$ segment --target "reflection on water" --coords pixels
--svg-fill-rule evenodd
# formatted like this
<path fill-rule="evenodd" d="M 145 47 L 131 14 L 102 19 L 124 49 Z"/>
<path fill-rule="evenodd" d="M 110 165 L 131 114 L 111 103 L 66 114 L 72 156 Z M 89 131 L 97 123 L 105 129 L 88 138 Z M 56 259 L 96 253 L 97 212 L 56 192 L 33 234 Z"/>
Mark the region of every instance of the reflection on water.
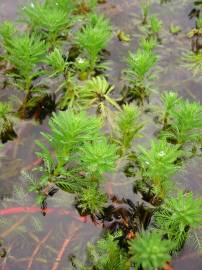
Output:
<path fill-rule="evenodd" d="M 47 120 L 41 126 L 33 121 L 19 122 L 16 126 L 19 136 L 17 140 L 7 143 L 4 148 L 5 157 L 1 158 L 0 165 L 0 194 L 1 204 L 0 209 L 11 208 L 11 214 L 0 215 L 0 239 L 3 238 L 2 245 L 7 249 L 7 256 L 0 259 L 0 270 L 19 270 L 28 269 L 32 270 L 63 269 L 71 269 L 67 256 L 74 253 L 85 261 L 85 252 L 86 242 L 95 240 L 102 231 L 100 227 L 93 224 L 88 220 L 79 219 L 79 216 L 72 205 L 74 198 L 67 194 L 60 192 L 52 199 L 47 204 L 53 210 L 44 217 L 35 207 L 33 199 L 23 193 L 13 191 L 13 185 L 21 186 L 23 184 L 20 175 L 21 169 L 29 168 L 36 162 L 34 140 L 40 137 L 40 131 L 47 129 Z M 162 43 L 157 50 L 160 57 L 159 64 L 160 68 L 159 77 L 155 83 L 159 91 L 175 89 L 184 97 L 193 100 L 202 101 L 201 84 L 199 78 L 195 79 L 181 66 L 181 56 L 184 50 L 190 49 L 190 41 L 185 34 L 193 27 L 194 22 L 187 17 L 193 6 L 193 1 L 187 0 L 174 0 L 166 4 L 159 5 L 157 1 L 153 1 L 152 12 L 157 13 L 164 23 L 164 29 L 161 35 Z M 100 7 L 111 19 L 116 28 L 130 35 L 132 41 L 128 44 L 123 44 L 115 38 L 108 48 L 111 53 L 110 58 L 113 62 L 110 79 L 116 86 L 115 97 L 120 91 L 122 86 L 119 82 L 121 77 L 121 71 L 124 67 L 124 58 L 129 50 L 136 50 L 140 34 L 138 19 L 140 15 L 139 0 L 109 0 Z M 202 171 L 200 167 L 201 160 L 197 159 L 190 163 L 183 174 L 176 178 L 180 185 L 198 194 L 202 194 Z M 174 270 L 200 270 L 202 263 L 202 254 L 196 252 L 192 244 L 187 244 L 183 251 L 173 261 Z M 131 190 L 131 184 L 122 173 L 117 173 L 112 179 L 110 188 L 121 197 L 127 197 L 133 200 L 134 196 Z M 16 17 L 17 5 L 28 1 L 22 0 L 0 0 L 0 21 Z M 169 33 L 170 23 L 181 26 L 182 32 L 176 36 Z M 152 136 L 154 127 L 150 127 L 146 132 L 147 137 Z M 28 207 L 33 207 L 28 209 L 32 214 L 27 213 L 19 207 Z M 0 91 L 0 97 L 4 99 L 7 93 Z M 155 94 L 151 102 L 156 102 Z M 106 177 L 111 179 L 110 175 Z M 64 253 L 62 257 L 60 252 Z"/>

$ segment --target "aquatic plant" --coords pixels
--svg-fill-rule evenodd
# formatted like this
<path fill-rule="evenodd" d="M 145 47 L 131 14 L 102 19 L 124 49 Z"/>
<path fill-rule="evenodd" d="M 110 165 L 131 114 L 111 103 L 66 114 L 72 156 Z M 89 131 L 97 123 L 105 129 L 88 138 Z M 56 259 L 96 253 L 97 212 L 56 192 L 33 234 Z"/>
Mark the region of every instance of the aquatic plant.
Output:
<path fill-rule="evenodd" d="M 162 27 L 162 21 L 158 19 L 155 15 L 151 15 L 153 16 L 150 16 L 149 25 L 150 36 L 152 36 L 156 38 L 158 41 L 159 39 L 159 32 L 161 31 Z"/>
<path fill-rule="evenodd" d="M 75 38 L 75 42 L 80 48 L 83 52 L 85 59 L 86 57 L 89 61 L 89 66 L 88 68 L 90 72 L 94 72 L 95 68 L 104 67 L 101 65 L 97 63 L 100 61 L 99 53 L 106 47 L 110 40 L 112 35 L 112 28 L 108 20 L 104 16 L 95 14 L 91 14 L 89 17 L 87 22 L 85 26 L 83 26 L 81 30 L 76 33 Z"/>
<path fill-rule="evenodd" d="M 41 71 L 39 65 L 43 61 L 46 50 L 46 46 L 44 42 L 39 39 L 41 38 L 34 34 L 30 35 L 27 33 L 15 35 L 10 39 L 10 41 L 5 43 L 4 48 L 6 53 L 5 56 L 5 60 L 9 61 L 14 68 L 13 72 L 8 75 L 13 79 L 13 84 L 17 85 L 18 89 L 25 91 L 27 97 L 29 96 L 33 90 L 33 84 L 32 86 L 33 79 L 41 75 Z"/>
<path fill-rule="evenodd" d="M 148 23 L 148 18 L 150 7 L 151 5 L 150 0 L 148 0 L 146 1 L 140 5 L 142 15 L 143 19 L 142 20 L 142 24 L 144 25 Z"/>
<path fill-rule="evenodd" d="M 124 105 L 122 111 L 118 113 L 116 121 L 117 126 L 114 131 L 115 132 L 113 140 L 118 144 L 119 148 L 119 153 L 121 156 L 125 154 L 132 146 L 133 140 L 142 136 L 141 131 L 143 129 L 144 125 L 140 120 L 140 112 L 137 106 L 133 104 L 129 105 L 125 104 L 127 105 Z"/>
<path fill-rule="evenodd" d="M 81 213 L 82 214 L 93 214 L 102 213 L 103 211 L 103 209 L 107 201 L 107 195 L 102 192 L 98 190 L 96 186 L 93 186 L 82 190 L 84 191 L 80 194 L 78 194 L 78 202 L 76 203 L 77 207 Z"/>
<path fill-rule="evenodd" d="M 166 138 L 169 141 L 173 143 L 178 144 L 182 146 L 186 144 L 195 143 L 198 141 L 201 135 L 202 121 L 202 107 L 199 103 L 195 102 L 190 102 L 186 100 L 184 101 L 181 100 L 178 105 L 176 109 L 175 107 L 170 113 L 170 117 L 171 115 L 172 122 L 170 122 L 170 126 L 164 131 L 166 132 L 162 132 L 162 136 Z"/>
<path fill-rule="evenodd" d="M 72 23 L 72 18 L 70 14 L 72 10 L 72 6 L 68 4 L 69 1 L 62 0 L 57 2 L 57 4 L 52 1 L 47 1 L 43 4 L 37 1 L 35 1 L 28 5 L 23 8 L 22 12 L 23 18 L 27 24 L 31 27 L 31 30 L 39 34 L 46 39 L 50 47 L 56 46 L 58 40 L 62 38 L 60 37 L 66 38 L 69 29 Z"/>
<path fill-rule="evenodd" d="M 200 52 L 196 53 L 192 52 L 187 52 L 187 53 L 183 55 L 183 62 L 184 60 L 183 66 L 188 69 L 188 70 L 192 72 L 193 76 L 196 76 L 194 77 L 201 75 L 202 65 L 202 53 Z"/>
<path fill-rule="evenodd" d="M 152 192 L 159 198 L 164 199 L 165 197 L 173 186 L 173 184 L 169 179 L 180 169 L 180 165 L 176 162 L 178 158 L 182 156 L 182 151 L 180 151 L 178 146 L 172 145 L 168 143 L 164 140 L 157 141 L 151 141 L 151 147 L 149 150 L 139 145 L 140 153 L 138 158 L 140 165 L 143 177 L 143 183 L 140 183 L 140 185 L 148 185 L 149 189 L 149 193 Z"/>
<path fill-rule="evenodd" d="M 37 190 L 42 191 L 51 183 L 68 192 L 77 193 L 93 185 L 98 185 L 103 178 L 103 173 L 112 171 L 115 167 L 116 155 L 116 149 L 114 145 L 107 142 L 106 138 L 101 135 L 100 129 L 102 125 L 100 119 L 95 117 L 88 117 L 85 113 L 81 112 L 77 114 L 70 110 L 52 114 L 54 115 L 49 122 L 50 132 L 42 134 L 49 144 L 50 150 L 46 145 L 39 141 L 37 141 L 37 145 L 40 147 L 41 151 L 37 152 L 38 157 L 42 158 L 44 165 L 38 168 L 41 173 L 41 176 L 37 182 L 32 187 L 37 186 Z M 53 150 L 54 156 L 51 154 Z"/>
<path fill-rule="evenodd" d="M 200 227 L 202 224 L 202 218 L 201 214 L 202 206 L 202 198 L 193 199 L 193 193 L 189 192 L 187 193 L 179 192 L 177 197 L 166 198 L 165 201 L 155 215 L 155 222 L 161 232 L 166 235 L 167 238 L 171 240 L 173 244 L 173 248 L 170 250 L 177 250 L 181 249 L 185 241 L 190 230 Z"/>
<path fill-rule="evenodd" d="M 162 239 L 162 234 L 161 234 L 156 231 L 148 231 L 144 232 L 140 233 L 142 234 L 137 235 L 137 237 L 129 242 L 129 252 L 131 256 L 131 259 L 135 266 L 135 269 L 153 270 L 156 269 L 165 269 L 166 265 L 171 259 L 169 252 L 172 245 L 171 241 L 165 240 Z"/>
<path fill-rule="evenodd" d="M 152 79 L 151 68 L 153 68 L 157 61 L 157 57 L 156 54 L 151 51 L 144 50 L 138 49 L 136 53 L 129 52 L 129 54 L 127 60 L 126 59 L 128 68 L 124 70 L 124 77 L 126 81 L 127 81 L 129 85 L 129 89 L 128 91 L 130 95 L 138 100 L 139 100 L 140 104 L 143 104 L 145 98 L 148 98 L 150 92 L 150 88 L 149 83 Z"/>
<path fill-rule="evenodd" d="M 129 270 L 130 268 L 130 263 L 127 258 L 125 253 L 121 250 L 115 237 L 111 235 L 107 235 L 106 238 L 96 241 L 98 242 L 94 245 L 90 243 L 88 245 L 88 251 L 90 260 L 90 264 L 89 266 L 85 266 L 77 260 L 73 260 L 73 265 L 77 268 L 75 269 L 84 270 L 93 270 L 91 269 L 100 270 L 110 270 L 114 269 L 119 270 Z"/>
<path fill-rule="evenodd" d="M 90 79 L 84 83 L 84 85 L 80 87 L 79 92 L 79 97 L 81 105 L 85 108 L 89 108 L 93 105 L 96 106 L 96 110 L 98 114 L 100 114 L 104 117 L 108 117 L 109 106 L 114 106 L 117 110 L 121 110 L 119 106 L 116 102 L 110 95 L 113 90 L 114 90 L 114 86 L 110 85 L 104 76 L 97 76 Z"/>
<path fill-rule="evenodd" d="M 162 109 L 158 110 L 157 108 L 158 114 L 160 113 L 160 121 L 162 121 L 163 125 L 163 129 L 166 129 L 170 124 L 170 122 L 172 118 L 172 112 L 176 110 L 178 105 L 180 104 L 181 100 L 181 99 L 176 92 L 170 91 L 166 92 L 161 96 L 161 101 L 163 106 Z"/>
<path fill-rule="evenodd" d="M 17 135 L 14 129 L 12 119 L 12 107 L 10 103 L 2 102 L 0 102 L 0 139 L 2 143 L 6 143 L 8 140 L 12 140 L 16 138 L 17 136 Z"/>
<path fill-rule="evenodd" d="M 4 48 L 6 48 L 10 43 L 12 39 L 13 35 L 15 35 L 17 31 L 17 30 L 12 22 L 8 21 L 3 22 L 0 26 L 0 36 L 2 40 L 0 41 L 2 42 L 1 46 Z"/>
<path fill-rule="evenodd" d="M 140 45 L 139 43 L 140 48 L 144 50 L 145 51 L 153 51 L 153 49 L 157 46 L 157 42 L 156 38 L 152 37 L 148 37 L 150 38 L 142 38 L 140 41 Z"/>

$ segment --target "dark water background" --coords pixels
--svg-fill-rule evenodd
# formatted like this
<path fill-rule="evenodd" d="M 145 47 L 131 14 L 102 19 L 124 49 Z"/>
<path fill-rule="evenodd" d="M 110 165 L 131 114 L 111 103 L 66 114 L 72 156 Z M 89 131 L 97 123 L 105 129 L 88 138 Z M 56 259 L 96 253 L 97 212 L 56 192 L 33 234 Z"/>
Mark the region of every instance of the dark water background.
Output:
<path fill-rule="evenodd" d="M 0 238 L 3 238 L 3 245 L 8 249 L 8 256 L 0 261 L 0 270 L 22 270 L 26 269 L 35 270 L 48 270 L 52 268 L 65 239 L 71 240 L 57 269 L 71 269 L 68 259 L 68 254 L 74 254 L 85 261 L 85 252 L 86 242 L 96 240 L 102 233 L 102 229 L 87 222 L 83 223 L 76 218 L 80 217 L 75 213 L 73 205 L 74 196 L 61 192 L 57 193 L 55 197 L 49 201 L 49 206 L 59 209 L 43 217 L 39 212 L 32 215 L 23 214 L 0 217 Z M 185 34 L 194 26 L 194 21 L 188 19 L 188 15 L 194 5 L 192 0 L 174 0 L 161 6 L 157 0 L 152 4 L 152 13 L 156 13 L 163 22 L 163 29 L 161 34 L 162 44 L 156 51 L 160 58 L 158 66 L 159 70 L 159 77 L 155 83 L 156 90 L 160 92 L 167 90 L 174 90 L 179 92 L 181 96 L 193 101 L 202 101 L 202 78 L 195 78 L 182 67 L 182 54 L 185 50 L 190 49 L 190 41 Z M 30 206 L 34 204 L 34 199 L 22 192 L 16 193 L 15 184 L 18 188 L 23 185 L 20 171 L 29 167 L 36 159 L 35 153 L 36 149 L 34 141 L 40 137 L 40 132 L 47 129 L 47 120 L 41 125 L 33 121 L 21 121 L 16 124 L 16 129 L 19 136 L 15 141 L 7 143 L 4 149 L 5 157 L 0 160 L 0 209 L 9 207 Z M 109 58 L 113 63 L 109 78 L 116 86 L 114 94 L 117 97 L 122 86 L 120 82 L 121 72 L 125 65 L 123 60 L 129 50 L 134 51 L 137 47 L 140 34 L 138 27 L 140 16 L 140 0 L 109 0 L 99 7 L 110 17 L 115 29 L 123 31 L 129 34 L 132 40 L 129 44 L 121 43 L 115 36 L 108 49 L 111 54 Z M 175 177 L 176 182 L 184 188 L 191 190 L 197 195 L 202 195 L 202 178 L 201 159 L 197 158 L 187 165 L 184 171 Z M 195 249 L 192 242 L 188 241 L 183 251 L 174 259 L 172 265 L 175 270 L 202 270 L 202 254 Z M 134 196 L 131 190 L 131 183 L 122 173 L 118 173 L 114 176 L 106 176 L 111 180 L 113 192 L 121 197 L 133 198 Z M 16 19 L 19 5 L 29 1 L 23 0 L 0 0 L 0 21 Z M 144 143 L 148 143 L 153 134 L 154 128 L 151 119 L 147 119 L 148 127 L 145 131 Z M 20 94 L 14 89 L 0 90 L 0 99 L 4 100 L 13 94 Z M 169 33 L 169 27 L 171 23 L 181 26 L 182 32 L 176 36 Z M 158 104 L 158 94 L 153 94 L 151 104 Z M 63 214 L 61 209 L 72 211 L 69 215 Z M 0 73 L 0 88 L 3 78 Z"/>

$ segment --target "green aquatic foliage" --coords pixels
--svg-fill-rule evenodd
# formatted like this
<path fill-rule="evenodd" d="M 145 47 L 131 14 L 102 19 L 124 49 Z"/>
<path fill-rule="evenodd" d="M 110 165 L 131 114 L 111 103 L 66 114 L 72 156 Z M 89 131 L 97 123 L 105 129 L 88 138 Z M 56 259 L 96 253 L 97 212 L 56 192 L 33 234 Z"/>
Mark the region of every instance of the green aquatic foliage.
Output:
<path fill-rule="evenodd" d="M 172 112 L 176 110 L 178 105 L 180 104 L 181 100 L 181 99 L 176 92 L 170 91 L 166 92 L 161 96 L 161 101 L 163 106 L 161 110 L 160 111 L 160 117 L 163 123 L 163 128 L 165 129 L 170 123 L 172 116 Z"/>
<path fill-rule="evenodd" d="M 142 21 L 143 26 L 144 25 L 148 23 L 148 18 L 151 5 L 151 4 L 150 0 L 145 0 L 147 1 L 143 1 L 145 2 L 141 4 L 140 9 L 141 7 L 142 19 L 143 17 Z"/>
<path fill-rule="evenodd" d="M 133 105 L 124 105 L 122 111 L 118 113 L 118 115 L 116 121 L 117 129 L 116 127 L 116 132 L 114 140 L 119 145 L 120 149 L 119 148 L 120 155 L 123 155 L 128 150 L 132 147 L 133 140 L 142 136 L 141 131 L 143 129 L 144 125 L 145 124 L 141 123 L 140 116 L 140 111 L 137 106 Z"/>
<path fill-rule="evenodd" d="M 152 15 L 151 17 L 150 15 L 149 26 L 151 33 L 152 36 L 157 37 L 158 33 L 161 31 L 162 27 L 162 21 L 158 19 L 155 15 Z"/>
<path fill-rule="evenodd" d="M 173 250 L 179 250 L 182 246 L 187 237 L 189 230 L 199 228 L 202 224 L 202 198 L 196 198 L 198 199 L 193 198 L 193 194 L 191 192 L 187 193 L 179 192 L 176 197 L 167 198 L 163 204 L 161 205 L 160 210 L 156 212 L 155 216 L 155 220 L 157 225 L 159 229 L 163 234 L 167 235 L 168 239 L 170 239 L 174 245 Z"/>
<path fill-rule="evenodd" d="M 129 250 L 131 257 L 131 259 L 135 265 L 135 269 L 142 269 L 146 270 L 163 269 L 167 265 L 165 264 L 171 260 L 171 257 L 169 253 L 169 252 L 172 245 L 170 241 L 166 240 L 162 240 L 162 234 L 159 233 L 155 231 L 150 231 L 152 232 L 143 232 L 140 234 L 134 239 L 129 242 Z"/>
<path fill-rule="evenodd" d="M 5 58 L 14 66 L 16 70 L 9 75 L 16 79 L 16 83 L 19 89 L 23 90 L 28 94 L 30 93 L 32 85 L 32 80 L 37 76 L 41 75 L 39 64 L 42 63 L 45 56 L 46 50 L 46 46 L 44 41 L 41 41 L 40 37 L 39 37 L 34 34 L 30 35 L 26 33 L 14 36 L 13 36 L 8 44 L 5 46 L 6 54 Z"/>
<path fill-rule="evenodd" d="M 126 61 L 127 63 L 127 68 L 124 72 L 124 75 L 125 79 L 129 84 L 130 92 L 135 98 L 139 99 L 142 104 L 144 100 L 144 99 L 149 96 L 150 88 L 148 85 L 149 83 L 153 78 L 151 73 L 151 69 L 153 68 L 157 61 L 157 55 L 151 51 L 143 50 L 139 49 L 134 53 L 130 52 Z"/>
<path fill-rule="evenodd" d="M 108 106 L 112 106 L 119 110 L 120 110 L 119 106 L 116 102 L 110 95 L 113 90 L 114 90 L 114 86 L 110 85 L 104 76 L 98 76 L 97 77 L 93 77 L 93 78 L 88 80 L 84 85 L 80 87 L 79 92 L 80 102 L 85 108 L 89 108 L 93 105 L 95 105 L 97 109 L 97 112 L 101 114 L 103 116 L 107 116 Z"/>
<path fill-rule="evenodd" d="M 173 184 L 169 179 L 181 168 L 179 164 L 176 163 L 177 159 L 182 156 L 182 151 L 180 151 L 178 146 L 172 145 L 168 143 L 164 140 L 160 140 L 156 141 L 151 141 L 151 147 L 149 150 L 139 145 L 140 153 L 138 159 L 140 163 L 141 168 L 143 177 L 145 178 L 144 181 L 150 183 L 152 187 L 152 191 L 159 197 L 163 199 L 171 188 L 172 188 Z"/>
<path fill-rule="evenodd" d="M 12 107 L 10 103 L 4 102 L 0 102 L 0 139 L 2 143 L 6 143 L 8 140 L 12 140 L 16 138 L 17 136 L 17 135 L 14 130 L 13 126 L 12 115 Z"/>
<path fill-rule="evenodd" d="M 139 44 L 141 49 L 145 51 L 149 51 L 149 52 L 154 50 L 157 45 L 157 41 L 156 38 L 152 37 L 148 38 L 143 38 L 140 40 L 140 44 Z"/>
<path fill-rule="evenodd" d="M 72 63 L 66 60 L 60 49 L 56 48 L 47 56 L 45 62 L 48 66 L 47 74 L 48 74 L 50 78 L 57 78 L 59 83 L 58 82 L 59 85 L 55 92 L 59 92 L 60 90 L 61 96 L 61 97 L 58 102 L 58 107 L 63 110 L 67 108 L 72 108 L 76 109 L 77 107 L 79 108 L 78 100 L 79 98 L 79 86 L 77 81 L 74 75 L 74 68 L 72 67 Z"/>
<path fill-rule="evenodd" d="M 116 155 L 116 148 L 114 145 L 110 145 L 105 138 L 101 138 L 99 139 L 95 141 L 95 140 L 91 143 L 85 143 L 85 144 L 81 150 L 81 159 L 82 165 L 88 173 L 90 175 L 94 178 L 100 178 L 105 172 L 109 172 L 114 170 L 114 165 L 117 158 Z"/>
<path fill-rule="evenodd" d="M 11 42 L 12 44 L 12 39 L 13 35 L 15 35 L 17 31 L 17 30 L 12 22 L 8 21 L 6 21 L 0 25 L 0 36 L 2 40 L 2 44 L 1 44 L 3 48 L 6 48 Z"/>
<path fill-rule="evenodd" d="M 85 57 L 89 60 L 89 69 L 91 72 L 95 70 L 96 65 L 100 59 L 99 60 L 99 55 L 102 50 L 106 47 L 110 40 L 112 35 L 112 28 L 108 19 L 107 20 L 104 16 L 95 14 L 91 14 L 85 26 L 83 26 L 81 30 L 77 32 L 75 38 L 75 42 L 80 48 L 83 52 Z"/>
<path fill-rule="evenodd" d="M 184 54 L 182 60 L 184 61 L 183 66 L 189 70 L 193 75 L 193 76 L 197 77 L 201 75 L 202 73 L 202 52 L 195 53 L 193 52 L 186 52 L 188 53 Z"/>
<path fill-rule="evenodd" d="M 182 101 L 178 104 L 177 108 L 173 109 L 170 114 L 172 121 L 170 125 L 166 131 L 162 133 L 162 136 L 166 138 L 168 140 L 172 142 L 180 145 L 184 145 L 184 144 L 197 142 L 200 138 L 201 137 L 202 125 L 202 107 L 199 103 L 195 102 L 190 102 L 186 100 L 187 101 Z"/>
<path fill-rule="evenodd" d="M 177 25 L 175 25 L 171 23 L 170 28 L 171 29 L 169 29 L 171 34 L 176 35 L 182 31 L 181 27 Z"/>
<path fill-rule="evenodd" d="M 76 6 L 78 1 L 70 0 L 56 0 L 58 1 L 52 0 L 45 0 L 45 6 L 51 8 L 58 8 L 66 12 L 68 15 L 75 10 Z"/>
<path fill-rule="evenodd" d="M 129 270 L 130 268 L 130 263 L 127 258 L 125 253 L 121 250 L 118 244 L 118 241 L 111 235 L 107 235 L 107 237 L 98 241 L 95 245 L 94 245 L 90 243 L 88 245 L 89 261 L 90 261 L 89 266 L 85 266 L 80 263 L 79 261 L 75 261 L 74 264 L 76 267 L 76 269 L 83 270 L 113 270 Z"/>
<path fill-rule="evenodd" d="M 157 58 L 157 56 L 153 53 L 151 51 L 139 50 L 135 53 L 131 53 L 130 51 L 127 59 L 128 69 L 127 73 L 128 77 L 131 82 L 136 80 L 139 81 L 143 81 L 145 77 L 152 67 L 156 64 Z"/>
<path fill-rule="evenodd" d="M 43 136 L 50 146 L 48 147 L 40 141 L 36 141 L 40 149 L 37 153 L 38 157 L 42 158 L 44 165 L 38 168 L 41 176 L 38 184 L 40 188 L 36 188 L 40 191 L 48 185 L 48 183 L 53 183 L 63 190 L 74 193 L 81 193 L 83 189 L 85 189 L 93 185 L 98 185 L 102 179 L 104 173 L 111 171 L 115 168 L 116 154 L 116 147 L 113 145 L 108 143 L 100 131 L 102 124 L 100 119 L 96 117 L 89 117 L 86 113 L 82 112 L 77 114 L 70 110 L 68 111 L 61 111 L 55 115 L 55 112 L 49 122 L 50 132 L 42 133 Z"/>
<path fill-rule="evenodd" d="M 53 51 L 47 56 L 46 63 L 50 66 L 52 70 L 51 71 L 51 75 L 49 76 L 53 77 L 57 75 L 60 75 L 64 73 L 69 64 L 64 59 L 61 52 L 58 48 L 55 48 L 54 51 Z"/>
<path fill-rule="evenodd" d="M 107 195 L 100 191 L 99 190 L 96 186 L 93 186 L 83 190 L 81 194 L 78 194 L 79 200 L 77 206 L 80 210 L 81 208 L 81 213 L 84 214 L 88 213 L 93 214 L 102 213 L 103 211 L 103 209 L 106 204 L 107 200 Z"/>
<path fill-rule="evenodd" d="M 34 31 L 42 36 L 48 41 L 50 46 L 55 46 L 57 42 L 57 40 L 61 38 L 62 34 L 64 37 L 67 35 L 70 25 L 71 27 L 72 21 L 72 17 L 68 14 L 68 10 L 60 7 L 66 4 L 61 2 L 60 0 L 61 6 L 58 4 L 59 5 L 54 4 L 54 8 L 52 5 L 48 4 L 43 4 L 37 1 L 35 1 L 24 7 L 22 11 L 24 20 L 26 21 L 33 31 Z"/>

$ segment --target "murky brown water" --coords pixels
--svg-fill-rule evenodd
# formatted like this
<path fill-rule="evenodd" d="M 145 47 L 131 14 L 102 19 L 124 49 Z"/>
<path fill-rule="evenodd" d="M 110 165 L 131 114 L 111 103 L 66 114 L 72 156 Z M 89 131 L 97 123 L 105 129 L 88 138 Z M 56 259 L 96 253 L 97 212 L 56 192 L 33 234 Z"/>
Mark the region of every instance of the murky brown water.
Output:
<path fill-rule="evenodd" d="M 76 213 L 72 205 L 74 197 L 62 192 L 58 192 L 55 197 L 49 201 L 49 208 L 54 207 L 53 212 L 43 217 L 39 212 L 32 214 L 19 214 L 0 217 L 0 238 L 4 239 L 4 244 L 8 251 L 8 256 L 0 261 L 0 270 L 36 270 L 48 270 L 52 268 L 57 259 L 58 254 L 63 245 L 65 239 L 71 240 L 65 251 L 65 255 L 59 263 L 59 269 L 71 269 L 67 256 L 74 253 L 85 260 L 85 249 L 87 241 L 94 241 L 103 231 L 89 222 L 84 223 Z M 163 21 L 162 44 L 157 50 L 160 57 L 159 65 L 160 69 L 159 77 L 155 84 L 159 92 L 173 89 L 177 91 L 184 97 L 193 100 L 202 101 L 201 82 L 202 78 L 193 79 L 191 75 L 181 66 L 181 55 L 184 50 L 190 48 L 190 42 L 185 35 L 193 25 L 193 21 L 188 20 L 188 15 L 194 2 L 190 0 L 175 0 L 160 6 L 156 0 L 152 7 L 152 12 L 157 14 Z M 40 132 L 47 129 L 47 120 L 41 126 L 33 121 L 17 122 L 16 127 L 19 136 L 17 140 L 7 143 L 4 150 L 7 156 L 0 162 L 0 209 L 7 207 L 31 206 L 35 203 L 32 197 L 16 193 L 12 185 L 22 186 L 20 172 L 22 168 L 28 168 L 36 159 L 34 152 L 36 148 L 33 140 L 40 138 Z M 113 64 L 109 79 L 116 85 L 115 97 L 117 96 L 121 88 L 120 82 L 121 70 L 124 66 L 124 58 L 129 50 L 136 50 L 140 33 L 138 29 L 138 17 L 140 13 L 139 5 L 141 1 L 135 0 L 109 0 L 101 8 L 111 19 L 115 27 L 131 35 L 132 40 L 129 45 L 119 42 L 115 37 L 109 48 Z M 190 189 L 197 194 L 202 194 L 202 180 L 201 159 L 196 159 L 189 164 L 184 172 L 176 177 L 176 181 L 185 188 Z M 173 261 L 174 270 L 202 270 L 202 254 L 197 252 L 189 242 L 183 250 Z M 16 19 L 18 5 L 29 1 L 23 0 L 0 0 L 0 21 Z M 130 183 L 122 173 L 118 173 L 111 182 L 114 193 L 124 197 L 133 198 Z M 169 33 L 169 27 L 171 22 L 182 27 L 182 32 L 175 37 Z M 4 99 L 12 93 L 16 93 L 14 89 L 0 90 L 0 98 Z M 145 135 L 149 139 L 153 134 L 152 124 Z M 152 98 L 152 103 L 159 102 L 155 94 Z M 66 214 L 63 210 L 71 212 Z"/>

